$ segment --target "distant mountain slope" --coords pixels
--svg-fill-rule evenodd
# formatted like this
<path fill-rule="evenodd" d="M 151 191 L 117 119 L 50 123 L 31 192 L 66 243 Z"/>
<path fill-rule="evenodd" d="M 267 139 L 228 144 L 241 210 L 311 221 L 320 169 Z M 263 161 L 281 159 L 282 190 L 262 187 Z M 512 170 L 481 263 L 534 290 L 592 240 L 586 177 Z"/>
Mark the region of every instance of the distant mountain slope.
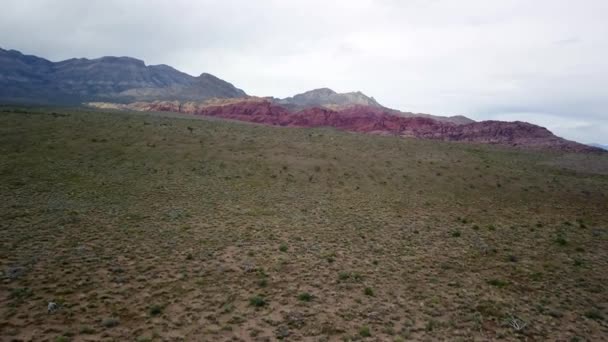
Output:
<path fill-rule="evenodd" d="M 407 112 L 403 112 L 385 107 L 379 103 L 373 98 L 366 95 L 359 91 L 343 93 L 338 93 L 328 88 L 321 88 L 309 91 L 286 98 L 282 99 L 271 99 L 276 103 L 284 107 L 294 111 L 313 108 L 317 107 L 335 110 L 342 110 L 351 107 L 362 106 L 382 109 L 395 115 L 406 117 L 426 117 L 436 120 L 462 124 L 471 123 L 475 121 L 463 116 L 455 116 L 449 117 Z"/>
<path fill-rule="evenodd" d="M 608 152 L 608 145 L 605 145 L 594 143 L 588 145 L 594 147 L 599 148 L 605 150 L 607 150 Z"/>
<path fill-rule="evenodd" d="M 301 109 L 313 107 L 323 107 L 333 109 L 338 109 L 345 107 L 356 105 L 361 105 L 382 108 L 382 107 L 373 97 L 369 97 L 359 91 L 355 92 L 342 93 L 338 93 L 328 88 L 321 88 L 312 90 L 296 95 L 295 96 L 277 100 L 276 102 L 289 108 L 297 109 Z"/>
<path fill-rule="evenodd" d="M 337 110 L 315 107 L 293 111 L 269 99 L 257 98 L 249 98 L 244 100 L 236 99 L 221 101 L 216 100 L 203 103 L 173 101 L 141 102 L 127 105 L 91 104 L 99 108 L 112 108 L 142 111 L 165 111 L 217 117 L 270 125 L 302 127 L 332 127 L 342 130 L 365 133 L 392 135 L 448 141 L 456 141 L 494 144 L 521 148 L 581 152 L 599 152 L 599 149 L 567 140 L 556 136 L 545 128 L 524 122 L 485 121 L 462 124 L 440 121 L 425 117 L 407 117 L 396 115 L 388 108 L 368 106 L 352 106 Z"/>
<path fill-rule="evenodd" d="M 163 100 L 200 101 L 214 97 L 225 98 L 246 97 L 246 93 L 229 83 L 205 72 L 196 78 L 165 65 L 146 66 L 143 61 L 128 57 L 104 57 L 90 60 L 85 58 L 71 59 L 54 63 L 45 59 L 34 56 L 25 55 L 17 51 L 0 49 L 0 102 L 49 103 L 62 104 L 66 103 L 75 104 L 90 101 L 128 102 L 150 100 Z"/>

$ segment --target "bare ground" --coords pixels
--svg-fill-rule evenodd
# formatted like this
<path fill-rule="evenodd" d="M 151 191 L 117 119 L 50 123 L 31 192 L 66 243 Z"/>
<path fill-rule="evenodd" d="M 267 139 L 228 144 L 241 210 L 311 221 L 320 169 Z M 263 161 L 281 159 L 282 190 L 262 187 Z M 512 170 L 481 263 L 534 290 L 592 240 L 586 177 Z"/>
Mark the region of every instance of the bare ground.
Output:
<path fill-rule="evenodd" d="M 0 340 L 7 341 L 291 341 L 389 341 L 422 340 L 478 341 L 503 340 L 599 341 L 608 339 L 608 157 L 518 151 L 491 147 L 343 133 L 328 129 L 276 128 L 220 121 L 135 114 L 24 109 L 6 109 L 0 116 Z M 48 302 L 58 303 L 59 310 L 47 314 Z"/>

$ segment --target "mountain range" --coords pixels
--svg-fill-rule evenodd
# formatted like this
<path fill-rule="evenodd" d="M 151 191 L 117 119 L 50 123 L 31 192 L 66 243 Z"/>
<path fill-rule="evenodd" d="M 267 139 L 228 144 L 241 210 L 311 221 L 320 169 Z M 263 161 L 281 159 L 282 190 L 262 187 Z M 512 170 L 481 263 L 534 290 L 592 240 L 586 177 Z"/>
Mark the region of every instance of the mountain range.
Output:
<path fill-rule="evenodd" d="M 25 55 L 17 51 L 0 49 L 0 102 L 7 103 L 74 104 L 93 101 L 109 101 L 123 103 L 150 100 L 181 100 L 186 101 L 203 100 L 217 97 L 222 98 L 245 97 L 246 93 L 227 82 L 207 73 L 194 77 L 166 65 L 156 65 L 146 66 L 143 61 L 128 57 L 105 57 L 94 59 L 74 58 L 58 62 L 52 62 L 40 57 Z"/>
<path fill-rule="evenodd" d="M 372 98 L 360 92 L 338 93 L 328 88 L 320 88 L 285 98 L 259 97 L 250 96 L 230 83 L 208 73 L 194 77 L 166 65 L 147 65 L 141 60 L 129 57 L 103 57 L 95 59 L 75 58 L 57 62 L 11 50 L 0 49 L 0 103 L 9 104 L 80 105 L 86 104 L 93 107 L 145 111 L 167 111 L 218 117 L 271 125 L 305 127 L 331 127 L 349 131 L 451 141 L 486 143 L 525 148 L 535 148 L 582 152 L 599 152 L 601 148 L 581 144 L 558 137 L 543 127 L 523 122 L 482 121 L 476 122 L 464 116 L 443 116 L 406 112 L 385 107 Z"/>

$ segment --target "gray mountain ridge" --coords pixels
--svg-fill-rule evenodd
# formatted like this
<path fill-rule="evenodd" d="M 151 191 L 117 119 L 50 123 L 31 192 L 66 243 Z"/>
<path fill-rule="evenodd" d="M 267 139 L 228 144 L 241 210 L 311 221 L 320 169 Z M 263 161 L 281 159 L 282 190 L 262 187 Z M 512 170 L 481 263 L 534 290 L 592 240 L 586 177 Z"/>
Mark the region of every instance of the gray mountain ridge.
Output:
<path fill-rule="evenodd" d="M 249 97 L 244 91 L 225 81 L 207 73 L 203 73 L 197 77 L 186 74 L 167 65 L 147 65 L 141 60 L 130 57 L 118 57 L 108 56 L 94 59 L 76 58 L 55 62 L 36 56 L 23 54 L 15 50 L 5 50 L 0 47 L 0 103 L 30 104 L 77 105 L 94 102 L 125 104 L 135 102 L 158 101 L 203 102 L 214 98 L 225 99 Z M 269 98 L 274 102 L 292 111 L 297 111 L 314 107 L 319 107 L 337 110 L 355 106 L 364 106 L 373 111 L 381 111 L 394 115 L 409 117 L 423 117 L 460 124 L 466 124 L 474 121 L 462 116 L 445 117 L 427 114 L 403 112 L 385 107 L 375 100 L 359 91 L 338 93 L 328 88 L 319 88 L 282 99 Z"/>
<path fill-rule="evenodd" d="M 95 59 L 74 58 L 58 62 L 52 62 L 43 58 L 24 54 L 14 50 L 5 50 L 0 48 L 0 101 L 11 103 L 79 104 L 90 101 L 107 101 L 125 103 L 136 101 L 163 100 L 197 101 L 213 98 L 224 98 L 247 97 L 246 92 L 206 72 L 195 78 L 166 65 L 147 65 L 141 60 L 129 57 L 103 57 Z"/>

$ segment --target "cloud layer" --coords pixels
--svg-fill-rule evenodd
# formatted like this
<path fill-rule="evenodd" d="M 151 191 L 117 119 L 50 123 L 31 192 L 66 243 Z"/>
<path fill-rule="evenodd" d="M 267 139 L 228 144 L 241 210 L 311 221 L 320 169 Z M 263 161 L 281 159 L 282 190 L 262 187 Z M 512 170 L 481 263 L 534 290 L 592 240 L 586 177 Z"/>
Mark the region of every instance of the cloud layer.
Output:
<path fill-rule="evenodd" d="M 94 58 L 105 55 L 125 55 L 143 59 L 149 64 L 167 64 L 194 75 L 209 72 L 229 81 L 251 94 L 283 97 L 314 88 L 329 87 L 339 91 L 360 90 L 387 106 L 408 111 L 450 115 L 463 114 L 476 119 L 522 120 L 544 125 L 559 135 L 578 141 L 608 143 L 608 20 L 608 0 L 567 1 L 563 0 L 508 1 L 462 0 L 341 0 L 335 1 L 305 0 L 239 0 L 229 1 L 107 0 L 98 2 L 74 0 L 4 0 L 0 14 L 0 46 L 56 60 L 77 57 Z"/>

